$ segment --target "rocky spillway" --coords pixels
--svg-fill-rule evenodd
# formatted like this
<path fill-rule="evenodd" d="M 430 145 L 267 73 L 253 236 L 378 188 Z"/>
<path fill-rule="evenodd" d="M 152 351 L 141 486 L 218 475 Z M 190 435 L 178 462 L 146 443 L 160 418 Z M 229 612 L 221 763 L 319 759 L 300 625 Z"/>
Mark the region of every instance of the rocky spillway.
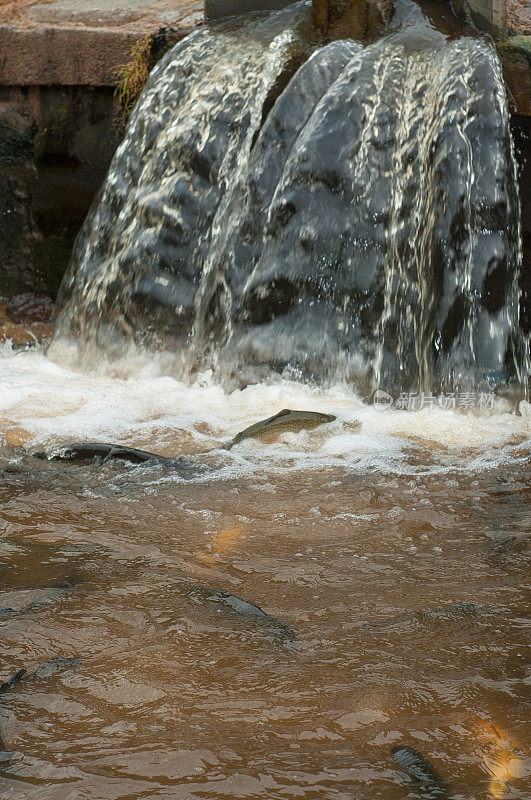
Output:
<path fill-rule="evenodd" d="M 280 12 L 197 31 L 174 48 L 155 68 L 131 119 L 104 186 L 81 233 L 60 296 L 54 342 L 76 338 L 79 358 L 88 362 L 100 352 L 115 358 L 131 345 L 175 351 L 183 374 L 200 367 L 213 367 L 225 381 L 247 382 L 284 370 L 318 380 L 350 380 L 362 388 L 442 390 L 480 388 L 524 380 L 526 354 L 518 322 L 517 276 L 521 259 L 518 192 L 504 87 L 494 46 L 479 37 L 449 39 L 426 24 L 419 11 L 411 26 L 398 25 L 384 38 L 366 47 L 347 39 L 310 51 L 307 38 L 308 6 L 299 3 Z"/>

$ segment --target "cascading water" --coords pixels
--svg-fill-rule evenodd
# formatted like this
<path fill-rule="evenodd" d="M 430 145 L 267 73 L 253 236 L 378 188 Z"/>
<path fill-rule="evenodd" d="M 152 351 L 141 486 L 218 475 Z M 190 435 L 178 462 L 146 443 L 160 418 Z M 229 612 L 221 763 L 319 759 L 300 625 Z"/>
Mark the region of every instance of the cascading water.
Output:
<path fill-rule="evenodd" d="M 0 797 L 12 800 L 256 800 L 264 798 L 402 800 L 407 796 L 528 800 L 531 769 L 526 743 L 528 676 L 522 634 L 529 611 L 522 588 L 529 572 L 531 403 L 483 392 L 505 374 L 523 378 L 523 349 L 518 326 L 519 210 L 504 91 L 494 48 L 474 35 L 450 38 L 433 29 L 427 16 L 449 6 L 436 0 L 397 0 L 392 31 L 368 47 L 345 39 L 311 51 L 308 4 L 199 30 L 169 53 L 153 72 L 81 235 L 62 287 L 51 352 L 0 340 Z M 415 395 L 407 411 L 360 397 L 374 386 Z M 132 463 L 105 454 L 131 456 L 130 447 L 151 452 L 156 458 Z M 307 413 L 277 416 L 285 407 Z"/>
<path fill-rule="evenodd" d="M 280 91 L 308 46 L 308 5 L 300 3 L 280 12 L 196 32 L 175 47 L 154 70 L 133 115 L 106 182 L 81 233 L 60 294 L 52 354 L 67 340 L 76 339 L 76 359 L 86 365 L 101 351 L 116 359 L 132 344 L 176 351 L 182 376 L 198 367 L 213 367 L 227 383 L 255 381 L 276 371 L 324 380 L 351 380 L 359 389 L 486 390 L 510 378 L 525 383 L 526 352 L 518 321 L 518 273 L 520 262 L 519 204 L 504 87 L 494 46 L 480 37 L 449 39 L 429 26 L 415 4 L 402 0 L 390 34 L 366 47 L 345 39 L 315 50 Z"/>

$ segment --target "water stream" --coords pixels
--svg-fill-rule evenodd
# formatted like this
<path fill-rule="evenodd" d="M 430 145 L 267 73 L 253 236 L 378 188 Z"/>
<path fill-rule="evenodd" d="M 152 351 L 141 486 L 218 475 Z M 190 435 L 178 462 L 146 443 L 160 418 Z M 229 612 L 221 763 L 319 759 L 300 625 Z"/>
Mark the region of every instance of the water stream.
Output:
<path fill-rule="evenodd" d="M 517 181 L 501 70 L 493 44 L 476 36 L 449 37 L 438 31 L 413 1 L 400 0 L 390 34 L 365 47 L 346 39 L 312 50 L 307 28 L 308 7 L 303 3 L 249 22 L 202 29 L 175 47 L 157 66 L 133 114 L 98 201 L 85 223 L 60 295 L 54 348 L 75 342 L 74 362 L 89 365 L 104 355 L 115 359 L 139 345 L 174 351 L 180 376 L 211 367 L 226 386 L 238 386 L 287 371 L 319 381 L 348 380 L 360 390 L 488 390 L 511 381 L 525 387 L 528 357 L 518 320 L 517 278 L 521 260 Z"/>
<path fill-rule="evenodd" d="M 504 92 L 494 48 L 471 32 L 441 34 L 425 9 L 401 0 L 387 38 L 366 46 L 342 40 L 317 49 L 308 34 L 306 5 L 198 31 L 170 51 L 154 70 L 80 238 L 62 290 L 52 347 L 0 345 L 0 797 L 21 800 L 187 800 L 203 798 L 370 800 L 427 796 L 471 800 L 528 798 L 531 764 L 526 749 L 526 595 L 530 529 L 531 404 L 524 400 L 526 353 L 518 322 L 519 211 Z M 31 453 L 77 441 L 112 441 L 186 460 L 194 469 L 117 461 L 76 463 L 36 459 Z M 336 419 L 311 430 L 286 431 L 224 447 L 240 430 L 285 408 L 323 411 Z M 431 763 L 448 789 L 428 795 L 405 775 L 391 752 L 398 744 L 412 747 Z M 23 668 L 30 675 L 2 691 L 1 684 Z"/>

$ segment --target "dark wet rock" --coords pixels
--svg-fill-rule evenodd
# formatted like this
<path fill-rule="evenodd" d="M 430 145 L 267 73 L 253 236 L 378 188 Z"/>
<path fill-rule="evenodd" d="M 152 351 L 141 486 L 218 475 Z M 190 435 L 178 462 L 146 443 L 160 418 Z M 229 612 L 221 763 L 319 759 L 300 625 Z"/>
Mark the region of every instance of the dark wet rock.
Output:
<path fill-rule="evenodd" d="M 531 35 L 518 35 L 508 39 L 505 43 L 507 47 L 512 49 L 525 57 L 530 68 L 531 68 Z"/>
<path fill-rule="evenodd" d="M 117 349 L 136 331 L 153 344 L 171 341 L 185 347 L 194 321 L 196 295 L 211 245 L 211 229 L 223 212 L 224 197 L 243 154 L 251 148 L 255 131 L 262 122 L 263 106 L 276 80 L 301 46 L 301 28 L 309 26 L 307 9 L 300 7 L 294 11 L 279 11 L 269 19 L 251 19 L 212 30 L 205 25 L 170 50 L 155 67 L 140 99 L 130 117 L 126 133 L 110 168 L 109 179 L 86 221 L 74 249 L 72 263 L 63 280 L 57 304 L 56 332 L 60 335 L 88 338 Z M 229 69 L 220 68 L 221 63 L 231 64 Z"/>
<path fill-rule="evenodd" d="M 484 615 L 505 612 L 506 608 L 491 606 L 482 606 L 468 602 L 450 604 L 439 608 L 423 611 L 406 612 L 387 619 L 366 623 L 362 626 L 364 630 L 373 631 L 378 631 L 404 624 L 428 624 L 433 621 L 448 622 L 460 619 L 478 617 Z"/>
<path fill-rule="evenodd" d="M 399 745 L 392 748 L 391 753 L 393 759 L 397 762 L 401 769 L 416 785 L 422 793 L 421 796 L 427 800 L 450 800 L 450 796 L 449 789 L 431 762 L 420 753 L 414 749 L 406 745 Z"/>
<path fill-rule="evenodd" d="M 497 44 L 498 52 L 503 66 L 504 76 L 507 85 L 509 99 L 511 103 L 513 112 L 529 117 L 531 113 L 531 35 L 516 35 Z"/>
<path fill-rule="evenodd" d="M 498 113 L 493 87 L 501 79 L 493 50 L 466 38 L 442 45 L 440 34 L 430 31 L 420 52 L 410 52 L 400 32 L 345 58 L 347 42 L 334 42 L 321 50 L 297 72 L 266 121 L 251 155 L 247 194 L 243 193 L 217 260 L 216 280 L 204 295 L 210 301 L 199 307 L 199 315 L 207 321 L 203 348 L 213 340 L 221 344 L 219 361 L 253 375 L 295 367 L 306 378 L 355 380 L 362 391 L 375 380 L 389 391 L 433 381 L 437 376 L 451 386 L 455 370 L 468 372 L 472 384 L 489 373 L 514 374 L 513 335 L 516 293 L 518 201 L 506 119 Z M 416 100 L 441 83 L 440 102 L 430 111 Z M 463 293 L 459 277 L 469 270 L 473 286 Z M 492 319 L 507 318 L 508 307 L 513 323 L 492 328 Z M 313 85 L 315 89 L 304 97 L 300 83 Z M 461 166 L 471 154 L 470 171 L 463 173 Z M 500 202 L 496 194 L 500 185 L 505 198 Z M 498 164 L 496 175 L 485 164 Z"/>
<path fill-rule="evenodd" d="M 6 303 L 6 314 L 13 322 L 20 323 L 43 322 L 50 322 L 52 317 L 54 306 L 52 299 L 46 295 L 39 295 L 32 293 L 23 293 L 13 297 Z"/>
<path fill-rule="evenodd" d="M 34 281 L 32 266 L 34 250 L 40 240 L 33 214 L 33 199 L 36 171 L 33 159 L 33 135 L 31 119 L 21 113 L 16 103 L 1 102 L 0 107 L 0 251 L 2 255 L 2 264 L 0 272 L 0 295 L 8 296 L 13 293 L 31 287 Z"/>
<path fill-rule="evenodd" d="M 312 19 L 319 33 L 325 38 L 334 39 L 352 38 L 363 42 L 372 40 L 378 35 L 383 33 L 393 14 L 394 0 L 313 0 L 312 9 Z"/>
<path fill-rule="evenodd" d="M 257 12 L 277 10 L 289 5 L 294 0 L 205 0 L 205 15 L 207 20 L 212 20 L 221 19 L 233 16 Z"/>
<path fill-rule="evenodd" d="M 301 430 L 310 430 L 320 425 L 332 422 L 337 418 L 333 415 L 319 412 L 307 411 L 300 411 L 288 409 L 283 410 L 271 417 L 253 424 L 237 434 L 224 448 L 229 449 L 245 439 L 252 438 L 260 438 L 271 435 L 278 435 L 288 431 L 293 432 L 297 432 Z"/>
<path fill-rule="evenodd" d="M 271 109 L 268 104 L 289 64 L 307 50 L 300 44 L 304 3 L 267 17 L 221 23 L 216 37 L 207 25 L 176 46 L 157 64 L 133 113 L 106 183 L 81 232 L 60 292 L 53 340 L 70 339 L 79 344 L 81 363 L 90 363 L 96 351 L 116 358 L 133 344 L 176 350 L 184 376 L 206 367 L 215 369 L 227 385 L 258 381 L 276 372 L 318 381 L 351 380 L 364 395 L 379 386 L 390 392 L 429 390 L 486 391 L 509 380 L 523 381 L 524 343 L 518 321 L 519 197 L 500 65 L 493 44 L 472 36 L 449 38 L 434 28 L 420 10 L 410 23 L 365 47 L 349 40 L 335 41 L 313 53 L 291 78 Z"/>

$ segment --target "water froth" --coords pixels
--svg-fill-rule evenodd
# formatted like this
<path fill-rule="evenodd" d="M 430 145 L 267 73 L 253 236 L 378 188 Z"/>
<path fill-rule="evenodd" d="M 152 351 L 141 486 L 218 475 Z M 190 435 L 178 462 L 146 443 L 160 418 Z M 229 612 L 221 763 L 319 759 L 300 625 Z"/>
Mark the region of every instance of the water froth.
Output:
<path fill-rule="evenodd" d="M 272 445 L 249 439 L 230 452 L 212 453 L 210 458 L 221 475 L 336 468 L 354 471 L 410 472 L 457 469 L 476 471 L 505 462 L 529 458 L 531 451 L 531 404 L 521 401 L 518 414 L 507 400 L 498 399 L 492 410 L 462 412 L 437 408 L 415 411 L 381 410 L 354 393 L 346 383 L 319 388 L 285 377 L 251 385 L 229 393 L 213 380 L 211 372 L 200 373 L 190 385 L 173 378 L 167 361 L 146 353 L 84 375 L 65 363 L 52 361 L 38 348 L 15 352 L 7 343 L 0 348 L 0 433 L 4 444 L 46 447 L 74 441 L 92 440 L 120 442 L 172 456 L 213 451 L 246 426 L 286 408 L 320 411 L 336 415 L 336 421 L 309 432 L 283 433 Z"/>

